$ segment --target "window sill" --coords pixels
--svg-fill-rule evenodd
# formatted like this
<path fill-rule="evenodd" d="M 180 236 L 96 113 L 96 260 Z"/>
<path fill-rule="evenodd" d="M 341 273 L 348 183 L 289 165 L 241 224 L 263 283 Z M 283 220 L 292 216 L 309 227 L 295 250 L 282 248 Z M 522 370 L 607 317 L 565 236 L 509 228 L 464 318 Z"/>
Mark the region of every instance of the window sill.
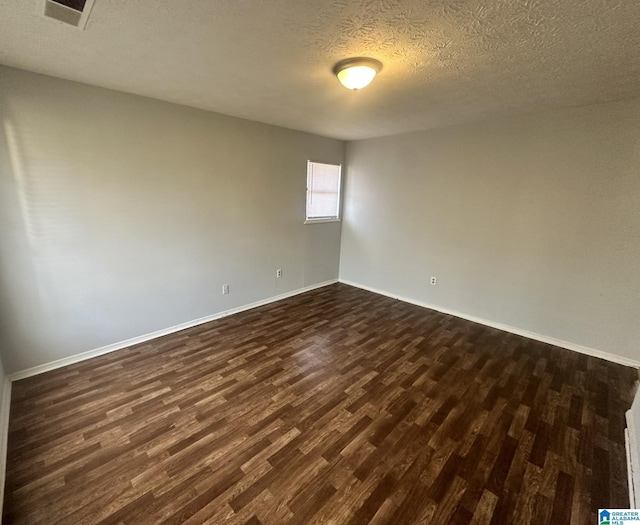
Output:
<path fill-rule="evenodd" d="M 304 221 L 304 224 L 311 224 L 324 223 L 339 222 L 342 220 L 339 218 L 328 218 L 326 219 L 308 219 Z"/>

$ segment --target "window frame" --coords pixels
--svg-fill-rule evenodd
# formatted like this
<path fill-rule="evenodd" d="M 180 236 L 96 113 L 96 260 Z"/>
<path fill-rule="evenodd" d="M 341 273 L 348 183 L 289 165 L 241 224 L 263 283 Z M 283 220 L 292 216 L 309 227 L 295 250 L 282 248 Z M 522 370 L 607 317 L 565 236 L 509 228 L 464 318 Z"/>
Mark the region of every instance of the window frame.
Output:
<path fill-rule="evenodd" d="M 307 163 L 307 174 L 305 198 L 305 219 L 304 224 L 314 224 L 336 222 L 341 222 L 341 204 L 342 182 L 342 164 L 336 163 L 324 162 L 308 160 Z M 310 176 L 311 172 L 310 167 L 315 164 L 319 164 L 336 167 L 338 168 L 338 184 L 336 208 L 336 216 L 326 216 L 314 218 L 307 217 L 310 186 Z"/>

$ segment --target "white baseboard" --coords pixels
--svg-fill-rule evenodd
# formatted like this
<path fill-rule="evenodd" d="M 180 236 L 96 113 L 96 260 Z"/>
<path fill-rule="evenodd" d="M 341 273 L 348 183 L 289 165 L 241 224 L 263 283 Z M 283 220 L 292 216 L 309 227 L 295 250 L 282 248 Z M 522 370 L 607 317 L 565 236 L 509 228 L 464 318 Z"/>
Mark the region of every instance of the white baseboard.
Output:
<path fill-rule="evenodd" d="M 252 303 L 153 332 L 61 359 L 16 372 L 8 375 L 9 382 L 26 378 L 105 354 L 182 330 L 244 311 L 268 304 L 290 297 L 339 282 L 398 300 L 433 310 L 504 331 L 588 355 L 635 368 L 640 368 L 640 361 L 635 360 L 562 340 L 473 316 L 381 290 L 344 279 L 335 279 L 308 286 Z"/>
<path fill-rule="evenodd" d="M 640 433 L 640 429 L 639 422 L 635 420 L 640 412 L 639 408 L 640 400 L 640 390 L 636 390 L 633 402 L 630 409 L 625 414 L 627 425 L 625 432 L 625 441 L 629 492 L 630 504 L 630 508 L 636 508 L 640 503 Z"/>
<path fill-rule="evenodd" d="M 630 410 L 627 413 L 627 428 L 625 428 L 625 446 L 627 465 L 628 488 L 629 494 L 629 502 L 630 500 L 629 508 L 633 509 L 636 508 L 636 498 L 635 494 L 636 490 L 636 484 L 634 478 L 634 472 L 636 472 L 637 466 L 632 456 L 633 452 L 632 453 L 631 436 L 631 431 L 636 432 L 631 428 L 633 424 L 629 419 L 630 415 Z"/>
<path fill-rule="evenodd" d="M 338 282 L 334 279 L 305 287 L 242 306 L 156 331 L 75 355 L 16 372 L 9 375 L 10 381 L 15 381 L 33 376 L 96 357 L 137 344 L 145 342 L 208 322 L 268 304 Z"/>
<path fill-rule="evenodd" d="M 578 352 L 584 354 L 634 368 L 640 368 L 640 361 L 602 351 L 552 337 L 492 321 L 451 310 L 410 298 L 405 297 L 379 289 L 367 286 L 351 281 L 339 278 L 339 282 L 375 293 L 415 305 L 433 310 L 510 333 Z"/>
<path fill-rule="evenodd" d="M 0 401 L 0 517 L 2 514 L 6 474 L 8 433 L 11 395 L 11 380 L 7 377 L 5 377 L 4 385 L 2 391 L 2 397 Z"/>

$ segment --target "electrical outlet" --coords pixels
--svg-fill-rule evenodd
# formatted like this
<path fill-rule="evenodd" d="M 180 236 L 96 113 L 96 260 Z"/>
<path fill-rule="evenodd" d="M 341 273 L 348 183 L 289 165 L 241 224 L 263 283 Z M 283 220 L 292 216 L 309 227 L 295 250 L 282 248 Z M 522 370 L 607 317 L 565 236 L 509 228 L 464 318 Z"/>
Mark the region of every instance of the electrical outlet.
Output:
<path fill-rule="evenodd" d="M 436 285 L 437 283 L 437 278 L 435 276 L 431 276 L 430 280 L 430 284 L 432 285 Z"/>
<path fill-rule="evenodd" d="M 276 276 L 277 278 L 281 278 L 282 276 L 282 269 L 277 269 L 276 272 Z"/>
<path fill-rule="evenodd" d="M 222 294 L 224 295 L 229 294 L 229 284 L 224 284 L 222 287 Z"/>

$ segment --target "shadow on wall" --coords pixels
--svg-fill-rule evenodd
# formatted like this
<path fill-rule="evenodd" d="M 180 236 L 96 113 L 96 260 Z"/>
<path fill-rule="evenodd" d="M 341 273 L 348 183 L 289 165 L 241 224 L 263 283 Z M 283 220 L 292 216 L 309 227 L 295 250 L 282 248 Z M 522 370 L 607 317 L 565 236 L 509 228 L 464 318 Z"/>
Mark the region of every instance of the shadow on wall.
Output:
<path fill-rule="evenodd" d="M 37 300 L 42 296 L 41 279 L 37 268 L 36 239 L 37 233 L 30 204 L 31 194 L 29 184 L 28 166 L 25 161 L 24 150 L 7 102 L 0 99 L 0 116 L 1 120 L 0 133 L 0 353 L 7 372 L 11 372 L 12 354 L 28 342 L 28 334 L 34 327 L 24 327 L 21 312 L 30 303 L 31 314 L 36 318 L 43 312 L 33 312 L 33 305 L 42 304 Z M 39 296 L 26 300 L 35 293 Z"/>

